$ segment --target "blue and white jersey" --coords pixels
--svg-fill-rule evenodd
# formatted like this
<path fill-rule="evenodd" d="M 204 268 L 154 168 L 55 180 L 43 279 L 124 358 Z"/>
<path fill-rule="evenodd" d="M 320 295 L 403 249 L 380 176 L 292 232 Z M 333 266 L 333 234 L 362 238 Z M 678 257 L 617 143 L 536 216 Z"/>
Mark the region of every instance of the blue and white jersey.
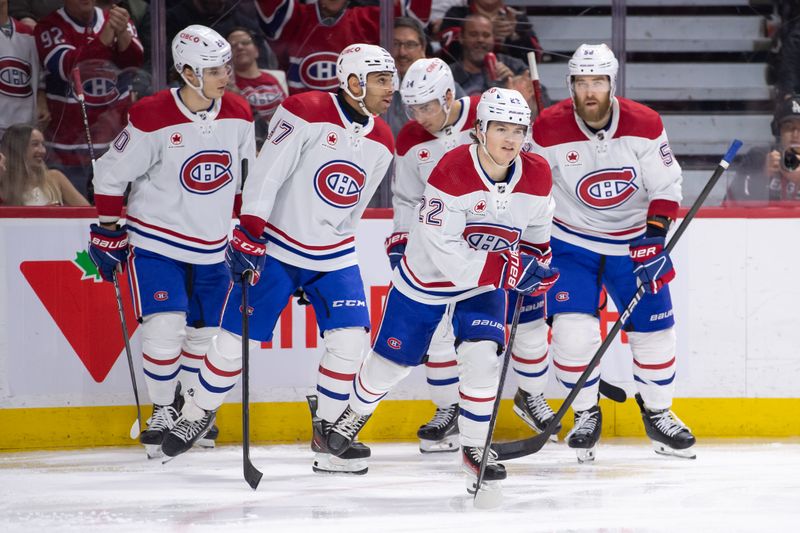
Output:
<path fill-rule="evenodd" d="M 382 119 L 370 117 L 366 125 L 353 122 L 332 93 L 313 91 L 291 96 L 281 104 L 270 122 L 270 131 L 243 190 L 242 223 L 250 232 L 266 232 L 268 238 L 267 253 L 279 261 L 302 268 L 318 271 L 332 271 L 357 264 L 355 245 L 355 232 L 358 222 L 391 163 L 394 147 L 390 129 Z"/>
<path fill-rule="evenodd" d="M 120 217 L 125 189 L 131 184 L 126 215 L 131 245 L 191 264 L 210 264 L 222 262 L 231 224 L 235 196 L 240 192 L 242 159 L 253 161 L 255 157 L 255 135 L 249 104 L 240 96 L 227 93 L 206 111 L 193 114 L 182 102 L 177 89 L 163 91 L 139 101 L 130 110 L 128 124 L 113 142 L 111 147 L 95 164 L 94 184 L 96 205 L 101 222 L 114 222 Z"/>
<path fill-rule="evenodd" d="M 512 249 L 532 247 L 542 251 L 548 250 L 554 206 L 551 194 L 552 181 L 548 164 L 537 155 L 521 153 L 510 168 L 510 178 L 505 182 L 492 182 L 478 163 L 477 144 L 459 146 L 445 155 L 430 175 L 416 219 L 413 223 L 404 257 L 393 274 L 392 282 L 401 293 L 420 303 L 440 304 L 462 300 L 498 288 L 506 264 L 502 252 Z"/>

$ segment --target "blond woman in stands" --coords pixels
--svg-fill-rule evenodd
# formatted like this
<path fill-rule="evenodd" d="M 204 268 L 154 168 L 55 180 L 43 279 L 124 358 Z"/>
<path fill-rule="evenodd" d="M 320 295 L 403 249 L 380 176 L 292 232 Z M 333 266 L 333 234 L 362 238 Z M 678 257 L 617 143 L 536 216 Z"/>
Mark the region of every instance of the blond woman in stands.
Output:
<path fill-rule="evenodd" d="M 47 167 L 45 163 L 46 150 L 42 132 L 32 126 L 25 124 L 17 124 L 8 128 L 0 141 L 0 150 L 5 158 L 6 171 L 0 175 L 0 205 L 13 206 L 90 206 L 89 202 L 79 193 L 62 172 Z"/>

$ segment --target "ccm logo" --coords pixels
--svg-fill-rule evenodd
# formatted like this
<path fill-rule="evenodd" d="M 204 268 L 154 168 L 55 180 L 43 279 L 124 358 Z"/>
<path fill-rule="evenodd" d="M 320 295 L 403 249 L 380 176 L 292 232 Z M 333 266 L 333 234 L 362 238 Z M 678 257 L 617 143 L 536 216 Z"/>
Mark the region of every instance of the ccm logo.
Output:
<path fill-rule="evenodd" d="M 503 331 L 505 327 L 502 323 L 496 321 L 485 319 L 477 319 L 472 321 L 471 326 L 485 326 L 494 327 Z"/>
<path fill-rule="evenodd" d="M 126 238 L 121 239 L 117 240 L 108 240 L 97 237 L 93 237 L 91 243 L 96 246 L 103 249 L 112 250 L 122 249 L 128 247 L 128 239 Z"/>
<path fill-rule="evenodd" d="M 266 251 L 265 247 L 261 246 L 256 246 L 250 243 L 243 241 L 239 236 L 234 236 L 233 241 L 234 247 L 238 250 L 243 251 L 251 255 L 256 255 L 258 256 L 265 255 Z"/>
<path fill-rule="evenodd" d="M 633 250 L 630 254 L 632 259 L 643 259 L 657 255 L 659 253 L 658 246 L 648 246 L 650 247 Z"/>
<path fill-rule="evenodd" d="M 337 307 L 366 307 L 365 301 L 361 300 L 336 300 L 332 302 L 332 307 L 336 308 Z"/>

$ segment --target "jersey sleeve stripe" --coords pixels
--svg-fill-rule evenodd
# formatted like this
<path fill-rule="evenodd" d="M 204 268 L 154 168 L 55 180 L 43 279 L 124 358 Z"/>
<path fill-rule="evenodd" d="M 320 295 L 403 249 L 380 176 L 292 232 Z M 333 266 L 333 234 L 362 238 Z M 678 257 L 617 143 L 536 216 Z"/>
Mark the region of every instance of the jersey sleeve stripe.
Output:
<path fill-rule="evenodd" d="M 210 241 L 197 238 L 182 234 L 173 230 L 145 222 L 135 217 L 128 215 L 127 217 L 128 221 L 133 222 L 138 225 L 175 237 L 191 242 L 203 245 L 212 246 L 227 242 L 227 235 L 223 236 L 222 238 Z"/>
<path fill-rule="evenodd" d="M 273 234 L 268 233 L 268 241 L 290 252 L 291 253 L 307 259 L 316 260 L 322 260 L 333 259 L 355 253 L 355 247 L 348 248 L 329 254 L 313 254 L 304 252 L 282 241 Z"/>
<path fill-rule="evenodd" d="M 226 248 L 227 243 L 214 249 L 203 249 L 182 244 L 177 242 L 142 230 L 134 225 L 129 225 L 128 229 L 144 238 L 160 242 L 174 247 L 192 252 L 203 254 L 212 254 L 220 252 Z"/>
<path fill-rule="evenodd" d="M 305 244 L 292 238 L 287 234 L 278 228 L 267 222 L 266 228 L 271 232 L 291 243 L 304 249 L 311 251 L 319 251 L 330 250 L 354 243 L 355 237 L 351 236 L 337 243 L 326 245 L 311 245 Z"/>

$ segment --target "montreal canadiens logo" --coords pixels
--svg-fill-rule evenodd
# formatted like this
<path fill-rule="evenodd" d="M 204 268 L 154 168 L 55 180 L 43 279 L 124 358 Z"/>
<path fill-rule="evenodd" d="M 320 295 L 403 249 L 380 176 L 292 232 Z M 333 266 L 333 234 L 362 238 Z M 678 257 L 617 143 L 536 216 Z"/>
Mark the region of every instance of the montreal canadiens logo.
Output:
<path fill-rule="evenodd" d="M 85 96 L 85 102 L 87 106 L 105 106 L 111 104 L 119 98 L 120 94 L 117 85 L 117 81 L 113 73 L 106 73 L 101 71 L 92 74 L 94 76 L 83 80 L 82 84 Z"/>
<path fill-rule="evenodd" d="M 31 64 L 14 57 L 2 57 L 0 60 L 0 94 L 12 97 L 18 97 L 23 98 L 31 96 L 33 93 L 31 80 L 32 70 Z"/>
<path fill-rule="evenodd" d="M 391 337 L 387 339 L 387 343 L 389 347 L 395 350 L 399 350 L 402 346 L 402 342 L 398 339 L 394 337 Z"/>
<path fill-rule="evenodd" d="M 634 182 L 636 175 L 635 169 L 630 166 L 616 169 L 605 169 L 590 173 L 580 179 L 576 187 L 576 195 L 584 204 L 594 209 L 602 210 L 615 208 L 623 204 L 637 192 L 638 187 Z"/>
<path fill-rule="evenodd" d="M 354 206 L 359 202 L 362 191 L 366 182 L 366 175 L 364 171 L 350 162 L 341 160 L 336 160 L 323 165 L 317 172 L 314 178 L 314 186 L 317 193 L 327 204 L 339 208 L 349 208 Z"/>
<path fill-rule="evenodd" d="M 336 65 L 339 55 L 331 52 L 318 52 L 309 55 L 304 58 L 300 64 L 299 69 L 299 74 L 300 80 L 303 84 L 311 89 L 323 90 L 325 91 L 335 89 L 338 85 L 338 79 L 336 75 Z"/>
<path fill-rule="evenodd" d="M 232 181 L 233 177 L 231 169 L 232 157 L 228 151 L 202 151 L 191 156 L 183 165 L 180 172 L 180 180 L 184 188 L 190 192 L 200 194 L 210 194 L 220 189 Z"/>
<path fill-rule="evenodd" d="M 569 296 L 569 292 L 563 291 L 561 291 L 555 294 L 555 300 L 561 302 L 568 301 L 570 297 Z"/>
<path fill-rule="evenodd" d="M 479 224 L 468 224 L 462 235 L 471 247 L 477 250 L 492 252 L 499 252 L 514 247 L 519 241 L 521 234 L 518 229 L 498 225 L 477 223 Z"/>
<path fill-rule="evenodd" d="M 164 301 L 168 300 L 169 296 L 167 291 L 158 291 L 156 292 L 155 292 L 153 298 L 157 301 Z"/>

